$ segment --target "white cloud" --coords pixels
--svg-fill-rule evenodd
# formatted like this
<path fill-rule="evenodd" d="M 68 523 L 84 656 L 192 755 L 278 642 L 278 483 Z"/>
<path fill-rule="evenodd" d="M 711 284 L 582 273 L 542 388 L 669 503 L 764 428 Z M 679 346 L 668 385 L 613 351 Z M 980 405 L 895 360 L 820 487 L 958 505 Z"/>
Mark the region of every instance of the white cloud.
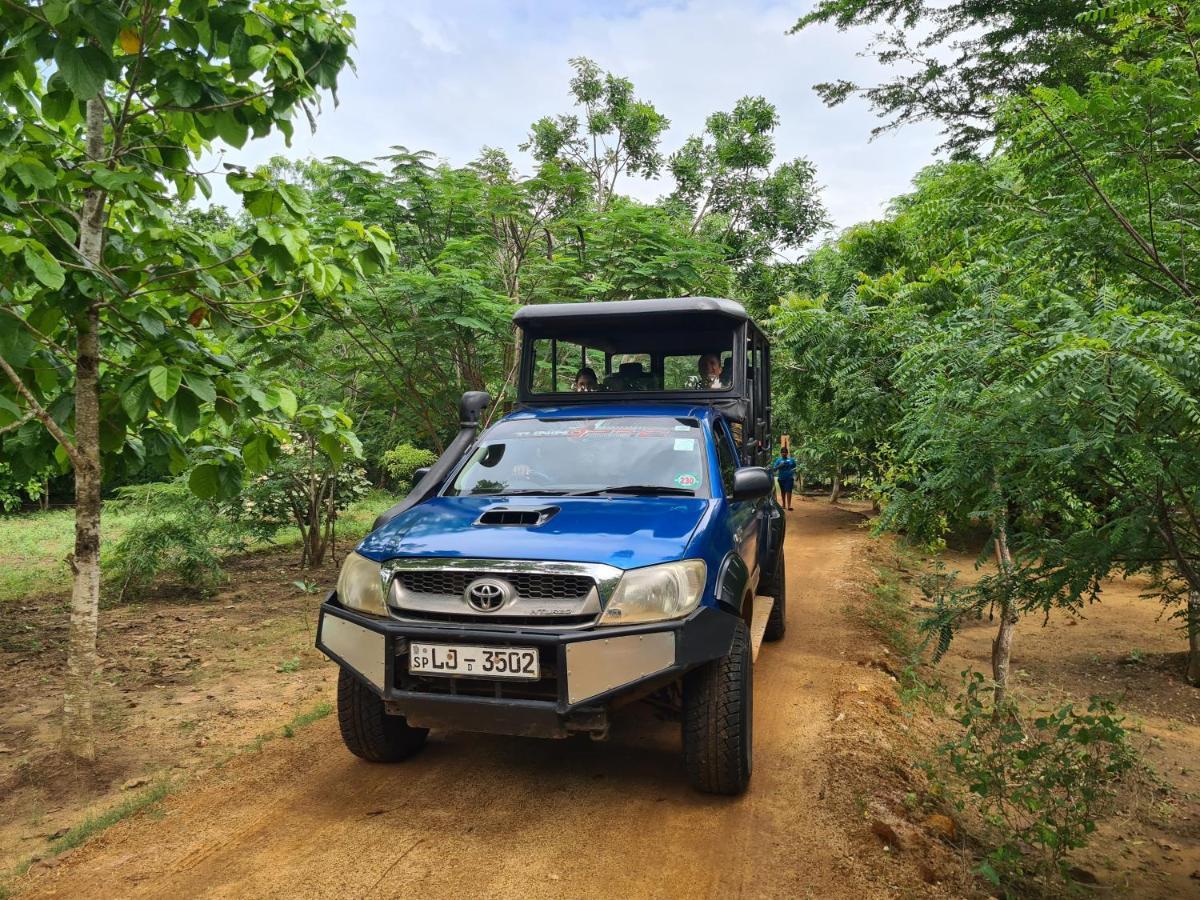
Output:
<path fill-rule="evenodd" d="M 668 151 L 702 128 L 706 116 L 748 94 L 762 95 L 777 105 L 782 123 L 776 134 L 780 160 L 806 155 L 815 165 L 831 217 L 838 228 L 880 215 L 889 199 L 906 190 L 914 173 L 929 162 L 938 140 L 934 126 L 918 125 L 868 141 L 877 120 L 864 103 L 855 100 L 829 110 L 812 91 L 813 83 L 845 77 L 869 81 L 880 76 L 875 62 L 857 56 L 867 36 L 820 28 L 789 37 L 785 32 L 803 10 L 794 4 L 718 2 L 711 0 L 651 3 L 533 2 L 350 0 L 357 19 L 356 73 L 342 78 L 337 109 L 327 101 L 313 136 L 298 121 L 296 138 L 290 151 L 274 136 L 225 153 L 225 160 L 253 165 L 276 153 L 365 159 L 384 154 L 393 145 L 430 150 L 457 165 L 471 160 L 483 145 L 502 147 L 515 157 L 530 123 L 542 115 L 568 111 L 569 57 L 592 56 L 602 67 L 631 78 L 639 93 L 673 121 L 665 146 Z M 649 200 L 669 189 L 663 182 L 626 183 L 623 190 Z M 219 186 L 215 201 L 231 203 L 231 195 Z"/>

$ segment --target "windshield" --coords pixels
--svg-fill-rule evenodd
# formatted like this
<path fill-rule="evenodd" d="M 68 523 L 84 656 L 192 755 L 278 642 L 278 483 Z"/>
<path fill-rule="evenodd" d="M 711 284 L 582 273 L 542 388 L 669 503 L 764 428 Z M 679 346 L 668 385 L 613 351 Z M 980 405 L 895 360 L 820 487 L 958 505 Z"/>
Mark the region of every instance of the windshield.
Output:
<path fill-rule="evenodd" d="M 701 427 L 697 419 L 651 416 L 639 417 L 503 421 L 487 431 L 446 492 L 451 495 L 539 494 L 543 495 L 664 494 L 686 496 L 709 496 Z"/>

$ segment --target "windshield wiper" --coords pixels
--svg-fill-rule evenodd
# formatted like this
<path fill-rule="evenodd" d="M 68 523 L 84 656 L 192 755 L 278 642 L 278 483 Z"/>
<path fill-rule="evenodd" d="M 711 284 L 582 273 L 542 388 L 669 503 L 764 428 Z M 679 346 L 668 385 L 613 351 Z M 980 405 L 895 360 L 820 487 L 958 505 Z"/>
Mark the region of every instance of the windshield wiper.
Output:
<path fill-rule="evenodd" d="M 590 490 L 571 492 L 569 496 L 596 496 L 605 494 L 654 495 L 689 496 L 695 496 L 695 491 L 691 489 L 669 486 L 632 484 L 634 485 L 612 486 Z"/>
<path fill-rule="evenodd" d="M 526 489 L 504 490 L 493 492 L 473 492 L 467 496 L 480 496 L 495 497 L 529 495 L 552 496 L 559 496 L 571 494 L 572 492 L 560 489 Z"/>

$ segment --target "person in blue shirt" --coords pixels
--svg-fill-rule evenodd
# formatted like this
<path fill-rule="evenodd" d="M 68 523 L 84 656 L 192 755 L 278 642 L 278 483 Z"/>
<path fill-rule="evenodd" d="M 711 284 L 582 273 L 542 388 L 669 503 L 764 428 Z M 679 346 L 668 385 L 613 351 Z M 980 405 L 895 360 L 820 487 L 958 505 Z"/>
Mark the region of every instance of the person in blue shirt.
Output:
<path fill-rule="evenodd" d="M 781 497 L 781 504 L 788 510 L 792 510 L 792 496 L 794 485 L 796 462 L 790 455 L 788 448 L 784 447 L 781 451 L 781 456 L 775 459 L 771 467 L 777 478 Z"/>

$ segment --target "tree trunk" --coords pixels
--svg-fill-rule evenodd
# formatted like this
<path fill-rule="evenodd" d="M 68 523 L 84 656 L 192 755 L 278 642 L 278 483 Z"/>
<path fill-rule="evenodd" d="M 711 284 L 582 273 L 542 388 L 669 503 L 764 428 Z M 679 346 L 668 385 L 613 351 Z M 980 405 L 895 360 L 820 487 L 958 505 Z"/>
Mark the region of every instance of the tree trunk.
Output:
<path fill-rule="evenodd" d="M 1200 590 L 1191 590 L 1188 595 L 1187 608 L 1187 624 L 1189 649 L 1187 661 L 1186 677 L 1189 683 L 1195 686 L 1200 686 Z"/>
<path fill-rule="evenodd" d="M 999 630 L 993 642 L 991 656 L 993 679 L 995 683 L 994 705 L 998 710 L 1007 700 L 1007 684 L 1010 667 L 1011 649 L 1016 625 L 1019 617 L 1010 594 L 1012 561 L 1007 541 L 1006 525 L 1001 521 L 997 529 L 996 542 L 996 554 L 1001 576 L 1004 598 L 1001 602 Z"/>
<path fill-rule="evenodd" d="M 841 481 L 841 471 L 839 466 L 835 471 L 833 477 L 829 503 L 836 504 L 839 502 L 842 488 Z"/>
<path fill-rule="evenodd" d="M 75 547 L 72 561 L 73 581 L 68 642 L 66 686 L 64 692 L 63 749 L 71 757 L 91 761 L 95 758 L 92 692 L 97 662 L 97 642 L 100 569 L 101 468 L 99 439 L 98 324 L 98 312 L 94 306 L 86 313 L 79 329 L 75 398 L 75 440 L 80 460 L 75 469 Z"/>
<path fill-rule="evenodd" d="M 100 571 L 101 480 L 102 476 L 99 433 L 99 305 L 93 300 L 79 318 L 75 384 L 75 548 L 71 563 L 73 582 L 68 639 L 66 680 L 64 692 L 62 746 L 65 754 L 89 762 L 95 759 L 95 747 L 92 696 L 97 665 L 97 642 Z M 84 257 L 95 264 L 101 261 L 103 246 L 104 193 L 94 189 L 86 194 L 81 222 L 78 247 Z M 103 157 L 104 101 L 98 97 L 87 102 L 87 155 L 95 161 Z"/>

